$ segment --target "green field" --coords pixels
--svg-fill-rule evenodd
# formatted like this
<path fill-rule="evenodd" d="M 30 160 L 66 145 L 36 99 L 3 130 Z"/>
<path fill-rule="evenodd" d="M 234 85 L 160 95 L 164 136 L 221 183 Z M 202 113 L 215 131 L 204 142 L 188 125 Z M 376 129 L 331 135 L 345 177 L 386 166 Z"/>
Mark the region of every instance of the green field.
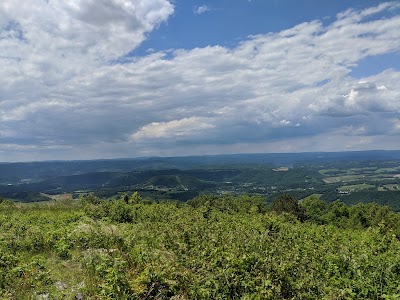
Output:
<path fill-rule="evenodd" d="M 374 171 L 374 173 L 395 173 L 400 171 L 400 167 L 392 167 L 390 168 L 379 168 Z"/>
<path fill-rule="evenodd" d="M 333 183 L 348 182 L 352 182 L 362 180 L 366 177 L 363 175 L 342 175 L 344 176 L 340 176 L 328 177 L 323 179 L 325 183 Z"/>
<path fill-rule="evenodd" d="M 378 187 L 378 190 L 381 191 L 395 191 L 400 190 L 400 185 L 398 184 L 388 184 L 384 185 L 380 187 Z"/>
<path fill-rule="evenodd" d="M 375 188 L 375 185 L 374 185 L 363 183 L 364 184 L 348 185 L 342 186 L 338 188 L 339 191 L 346 192 L 346 191 L 349 192 L 357 191 L 371 188 Z"/>

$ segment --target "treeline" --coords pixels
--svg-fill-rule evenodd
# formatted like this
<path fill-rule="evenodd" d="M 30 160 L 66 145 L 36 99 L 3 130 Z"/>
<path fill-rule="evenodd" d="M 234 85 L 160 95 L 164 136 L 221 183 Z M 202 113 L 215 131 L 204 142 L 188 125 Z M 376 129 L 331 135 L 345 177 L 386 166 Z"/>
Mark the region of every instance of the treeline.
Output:
<path fill-rule="evenodd" d="M 220 197 L 202 195 L 191 200 L 187 203 L 194 207 L 206 207 L 209 209 L 216 209 L 225 212 L 236 212 L 245 213 L 256 212 L 263 213 L 274 212 L 278 214 L 288 214 L 294 217 L 301 222 L 309 222 L 321 225 L 333 225 L 340 228 L 357 229 L 363 229 L 371 227 L 378 227 L 396 231 L 400 235 L 400 214 L 393 211 L 391 207 L 380 205 L 376 203 L 359 203 L 355 205 L 349 206 L 340 201 L 336 201 L 327 203 L 314 196 L 310 196 L 299 203 L 297 199 L 291 195 L 286 194 L 278 196 L 270 205 L 266 204 L 265 199 L 259 196 L 226 196 Z"/>
<path fill-rule="evenodd" d="M 287 194 L 283 194 L 278 196 L 269 204 L 264 197 L 257 195 L 241 195 L 237 196 L 229 195 L 222 196 L 210 195 L 200 195 L 184 203 L 174 202 L 177 207 L 189 206 L 197 209 L 201 209 L 205 210 L 205 216 L 214 211 L 231 214 L 262 214 L 269 213 L 284 214 L 292 217 L 301 222 L 314 223 L 320 225 L 333 225 L 340 228 L 355 229 L 363 229 L 371 227 L 378 227 L 393 230 L 400 235 L 400 214 L 394 211 L 390 206 L 373 203 L 360 203 L 350 206 L 341 201 L 325 202 L 314 196 L 308 197 L 300 202 L 294 196 Z M 143 200 L 137 191 L 130 196 L 126 194 L 119 199 L 111 201 L 107 200 L 101 200 L 93 194 L 83 197 L 82 202 L 86 204 L 85 210 L 89 215 L 97 217 L 111 217 L 112 220 L 118 222 L 129 222 L 136 219 L 131 215 L 132 211 L 131 206 L 134 203 L 139 203 L 154 204 L 159 203 L 149 199 Z M 122 217 L 118 217 L 119 209 Z"/>
<path fill-rule="evenodd" d="M 349 205 L 354 205 L 358 203 L 377 203 L 381 205 L 385 205 L 389 206 L 396 211 L 400 211 L 400 191 L 379 191 L 371 189 L 365 190 L 352 192 L 348 194 L 340 194 L 335 190 L 329 191 L 322 195 L 321 199 L 326 202 L 330 202 L 339 199 L 343 202 Z"/>

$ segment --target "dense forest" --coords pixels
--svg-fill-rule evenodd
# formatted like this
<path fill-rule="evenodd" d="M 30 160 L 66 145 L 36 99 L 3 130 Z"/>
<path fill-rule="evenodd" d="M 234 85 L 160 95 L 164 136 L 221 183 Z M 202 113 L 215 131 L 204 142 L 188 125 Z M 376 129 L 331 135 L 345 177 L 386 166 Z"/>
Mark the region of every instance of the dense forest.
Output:
<path fill-rule="evenodd" d="M 1 200 L 0 209 L 0 294 L 3 299 L 398 299 L 400 295 L 400 215 L 389 207 L 371 203 L 349 206 L 339 201 L 326 203 L 313 196 L 300 201 L 289 195 L 280 195 L 268 205 L 265 198 L 257 195 L 223 196 L 201 195 L 186 202 L 162 202 L 144 198 L 136 192 L 123 195 L 117 199 L 100 199 L 92 193 L 77 200 L 64 200 L 33 204 L 24 204 Z"/>

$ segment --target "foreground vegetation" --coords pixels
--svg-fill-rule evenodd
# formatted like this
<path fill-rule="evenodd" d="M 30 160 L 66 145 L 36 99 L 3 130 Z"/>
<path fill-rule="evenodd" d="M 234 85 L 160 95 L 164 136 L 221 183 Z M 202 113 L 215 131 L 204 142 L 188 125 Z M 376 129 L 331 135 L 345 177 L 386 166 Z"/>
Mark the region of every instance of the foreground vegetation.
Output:
<path fill-rule="evenodd" d="M 361 204 L 349 207 L 339 201 L 327 204 L 315 198 L 308 198 L 300 204 L 290 196 L 281 196 L 269 207 L 264 206 L 264 199 L 257 196 L 224 197 L 200 196 L 186 203 L 158 203 L 142 200 L 138 193 L 113 201 L 101 201 L 92 194 L 80 201 L 63 201 L 45 204 L 17 204 L 6 202 L 0 203 L 0 294 L 3 299 L 400 299 L 400 216 L 387 207 L 371 204 Z"/>

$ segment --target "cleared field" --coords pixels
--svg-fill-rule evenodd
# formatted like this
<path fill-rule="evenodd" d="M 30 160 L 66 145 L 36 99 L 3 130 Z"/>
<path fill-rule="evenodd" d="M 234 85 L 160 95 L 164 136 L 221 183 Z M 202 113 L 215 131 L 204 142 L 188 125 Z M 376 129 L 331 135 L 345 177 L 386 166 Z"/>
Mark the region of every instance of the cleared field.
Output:
<path fill-rule="evenodd" d="M 351 185 L 343 186 L 339 187 L 338 190 L 343 192 L 347 191 L 350 192 L 362 190 L 376 187 L 373 185 L 364 183 L 364 184 Z"/>
<path fill-rule="evenodd" d="M 395 173 L 399 171 L 400 169 L 400 167 L 394 167 L 390 168 L 380 168 L 375 170 L 374 173 Z"/>
<path fill-rule="evenodd" d="M 372 167 L 354 168 L 344 169 L 330 168 L 318 170 L 320 174 L 326 177 L 324 180 L 326 183 L 330 183 L 347 182 L 356 181 L 365 178 L 369 180 L 380 180 L 383 178 L 389 178 L 393 177 L 393 174 L 397 174 L 400 170 L 400 166 L 395 166 L 391 167 Z"/>
<path fill-rule="evenodd" d="M 300 203 L 306 199 L 311 197 L 315 197 L 319 199 L 320 199 L 320 197 L 324 194 L 320 194 L 314 193 L 316 194 L 312 194 L 306 197 L 299 200 Z"/>
<path fill-rule="evenodd" d="M 326 183 L 336 183 L 344 182 L 365 181 L 374 181 L 389 180 L 393 180 L 397 179 L 392 175 L 394 174 L 387 174 L 381 173 L 379 174 L 375 174 L 369 175 L 363 174 L 347 175 L 337 176 L 327 177 L 322 180 Z"/>
<path fill-rule="evenodd" d="M 373 171 L 377 169 L 377 167 L 364 167 L 362 168 L 353 168 L 349 169 L 350 171 L 359 172 L 357 173 L 362 172 L 369 171 Z"/>
<path fill-rule="evenodd" d="M 344 176 L 340 176 L 328 177 L 324 179 L 323 179 L 325 183 L 334 183 L 345 182 L 349 182 L 361 180 L 365 178 L 365 175 L 342 175 Z"/>
<path fill-rule="evenodd" d="M 341 172 L 341 170 L 334 168 L 330 168 L 332 169 L 322 169 L 318 171 L 320 174 L 324 175 L 328 174 Z"/>
<path fill-rule="evenodd" d="M 378 188 L 378 191 L 395 191 L 400 190 L 400 185 L 398 184 L 388 184 Z"/>
<path fill-rule="evenodd" d="M 73 198 L 71 193 L 65 193 L 63 194 L 59 194 L 53 195 L 45 194 L 43 195 L 47 196 L 56 201 L 68 200 L 72 200 Z"/>

